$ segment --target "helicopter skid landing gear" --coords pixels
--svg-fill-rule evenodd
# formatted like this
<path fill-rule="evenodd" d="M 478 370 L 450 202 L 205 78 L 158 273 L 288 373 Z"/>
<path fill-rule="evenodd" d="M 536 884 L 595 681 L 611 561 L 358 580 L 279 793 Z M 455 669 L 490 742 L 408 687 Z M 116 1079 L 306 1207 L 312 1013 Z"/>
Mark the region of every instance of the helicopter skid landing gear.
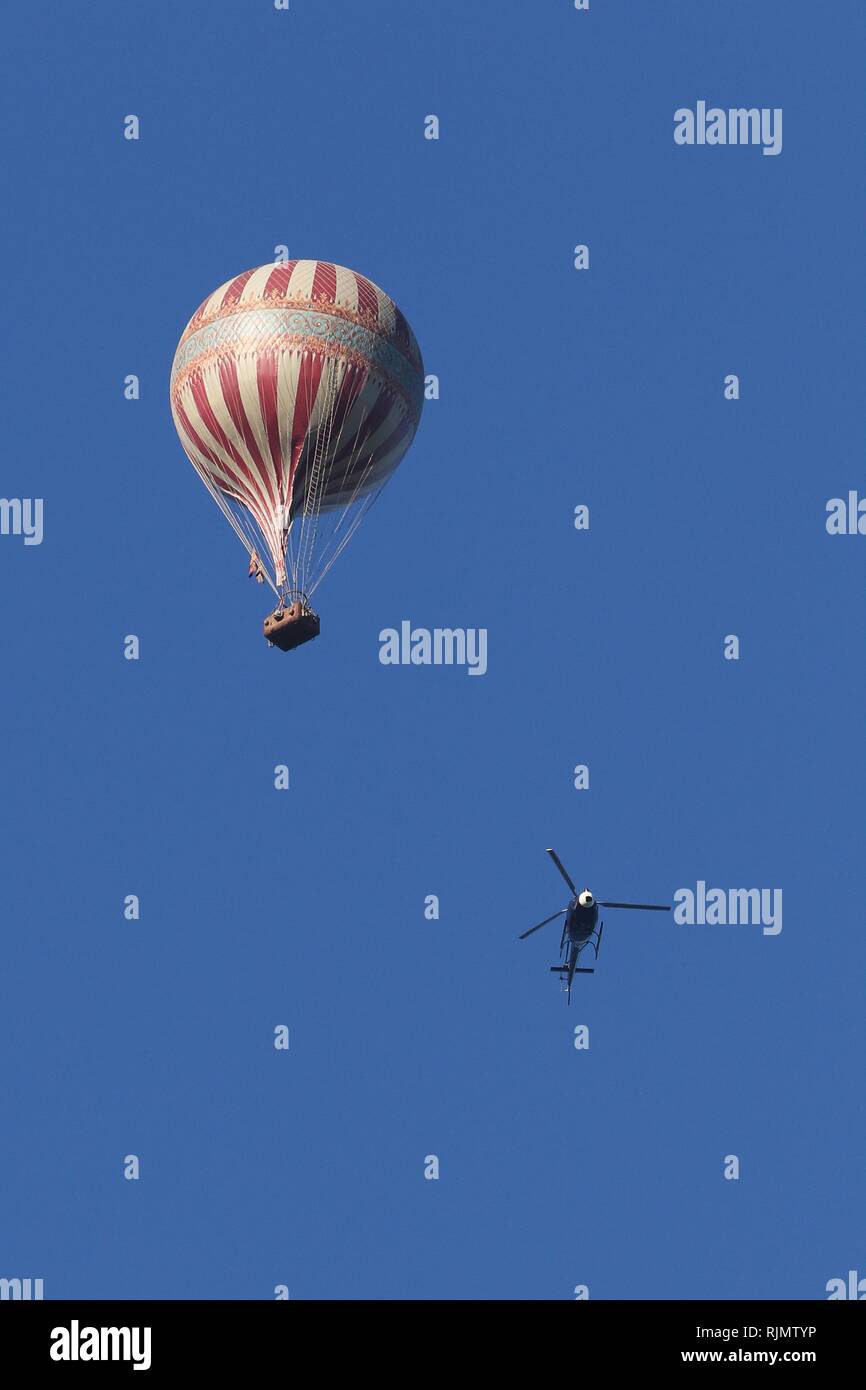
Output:
<path fill-rule="evenodd" d="M 592 944 L 595 954 L 595 958 L 597 961 L 599 953 L 604 922 L 602 922 L 599 927 L 598 931 L 595 935 L 595 941 L 592 936 L 588 939 L 590 944 Z"/>

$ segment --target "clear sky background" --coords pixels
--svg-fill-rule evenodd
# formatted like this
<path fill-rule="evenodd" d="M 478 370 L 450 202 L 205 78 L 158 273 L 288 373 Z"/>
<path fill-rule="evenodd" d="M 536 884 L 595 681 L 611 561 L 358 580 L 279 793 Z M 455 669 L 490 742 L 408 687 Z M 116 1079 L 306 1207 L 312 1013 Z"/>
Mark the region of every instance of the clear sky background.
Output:
<path fill-rule="evenodd" d="M 263 0 L 50 3 L 4 16 L 3 143 L 7 160 L 3 496 L 45 498 L 44 544 L 0 537 L 3 651 L 0 1277 L 43 1277 L 46 1297 L 265 1298 L 282 1282 L 294 1298 L 570 1298 L 579 1283 L 595 1298 L 822 1298 L 827 1280 L 866 1265 L 863 1225 L 863 990 L 864 538 L 826 535 L 825 503 L 864 484 L 863 87 L 866 17 L 858 0 L 633 3 L 493 0 L 293 0 L 287 14 Z M 395 296 L 441 383 L 410 453 L 318 597 L 322 637 L 291 656 L 267 649 L 259 631 L 269 592 L 246 583 L 246 557 L 183 454 L 168 411 L 168 373 L 179 334 L 204 295 L 286 243 L 292 254 L 356 267 Z M 610 914 L 597 975 L 578 978 L 570 1011 L 547 967 L 557 959 L 558 927 L 518 943 L 518 933 L 566 903 L 546 845 L 600 896 L 665 901 L 689 885 L 782 888 L 784 928 L 680 926 L 660 915 Z M 697 103 L 784 108 L 783 153 L 675 146 L 673 111 Z M 489 672 L 381 666 L 378 632 L 401 623 L 488 628 Z M 123 921 L 127 893 L 141 895 L 141 921 Z M 140 1155 L 141 1181 L 123 1180 L 124 1155 Z M 590 271 L 572 269 L 575 243 L 590 245 Z M 740 662 L 722 659 L 726 633 L 741 638 Z M 723 378 L 740 374 L 741 400 L 724 401 Z M 141 400 L 123 400 L 126 374 L 141 376 Z M 127 633 L 140 636 L 140 662 L 122 659 Z M 290 766 L 291 790 L 273 790 L 276 763 Z M 590 790 L 572 789 L 575 764 L 590 766 Z M 275 1025 L 290 1027 L 290 1052 L 273 1050 Z M 122 139 L 127 113 L 141 119 L 140 141 Z M 424 920 L 425 895 L 440 895 L 440 921 Z M 740 1181 L 723 1179 L 725 1155 L 740 1156 Z M 440 1181 L 424 1181 L 425 1155 L 439 1155 Z M 438 143 L 422 138 L 429 112 L 442 121 Z M 589 532 L 572 527 L 577 504 L 591 507 Z M 575 1025 L 589 1025 L 590 1050 L 574 1050 Z"/>

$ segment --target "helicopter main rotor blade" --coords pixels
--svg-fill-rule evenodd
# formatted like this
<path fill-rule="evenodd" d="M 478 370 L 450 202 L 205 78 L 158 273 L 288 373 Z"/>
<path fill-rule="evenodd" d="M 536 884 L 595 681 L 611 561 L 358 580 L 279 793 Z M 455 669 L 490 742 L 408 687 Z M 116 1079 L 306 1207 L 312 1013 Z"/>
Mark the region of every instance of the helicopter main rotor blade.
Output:
<path fill-rule="evenodd" d="M 670 911 L 671 909 L 670 905 L 660 905 L 631 903 L 604 901 L 599 901 L 598 906 L 606 908 L 643 910 Z"/>
<path fill-rule="evenodd" d="M 546 852 L 550 856 L 564 879 L 569 886 L 573 895 L 577 895 L 577 889 L 571 878 L 565 869 L 556 853 L 552 848 L 548 848 Z"/>
<path fill-rule="evenodd" d="M 542 927 L 548 924 L 557 918 L 564 915 L 567 909 L 563 909 L 522 934 L 518 939 L 524 939 Z"/>

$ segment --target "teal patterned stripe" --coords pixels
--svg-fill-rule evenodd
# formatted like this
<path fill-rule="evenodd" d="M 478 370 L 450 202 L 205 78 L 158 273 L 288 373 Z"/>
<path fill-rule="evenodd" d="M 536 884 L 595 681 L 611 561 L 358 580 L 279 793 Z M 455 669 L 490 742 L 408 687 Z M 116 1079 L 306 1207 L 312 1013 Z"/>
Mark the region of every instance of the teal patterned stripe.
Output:
<path fill-rule="evenodd" d="M 304 336 L 358 353 L 393 379 L 415 405 L 419 405 L 423 396 L 423 376 L 390 340 L 382 335 L 342 318 L 308 310 L 263 306 L 218 319 L 195 332 L 179 348 L 172 367 L 172 380 L 201 354 L 225 345 L 240 346 L 260 342 L 263 337 L 283 334 Z"/>

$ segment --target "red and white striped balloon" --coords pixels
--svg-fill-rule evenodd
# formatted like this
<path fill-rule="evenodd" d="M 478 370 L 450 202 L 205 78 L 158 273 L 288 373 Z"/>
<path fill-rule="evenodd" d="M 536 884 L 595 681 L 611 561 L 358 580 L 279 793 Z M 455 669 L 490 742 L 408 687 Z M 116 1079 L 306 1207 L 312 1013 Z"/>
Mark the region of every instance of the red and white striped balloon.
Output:
<path fill-rule="evenodd" d="M 366 277 L 331 263 L 295 259 L 247 271 L 217 289 L 196 311 L 181 337 L 172 369 L 170 394 L 173 418 L 186 454 L 252 553 L 263 543 L 272 558 L 274 587 L 310 593 L 346 544 L 372 499 L 403 458 L 417 429 L 424 398 L 424 377 L 420 349 L 406 320 L 392 300 Z"/>

